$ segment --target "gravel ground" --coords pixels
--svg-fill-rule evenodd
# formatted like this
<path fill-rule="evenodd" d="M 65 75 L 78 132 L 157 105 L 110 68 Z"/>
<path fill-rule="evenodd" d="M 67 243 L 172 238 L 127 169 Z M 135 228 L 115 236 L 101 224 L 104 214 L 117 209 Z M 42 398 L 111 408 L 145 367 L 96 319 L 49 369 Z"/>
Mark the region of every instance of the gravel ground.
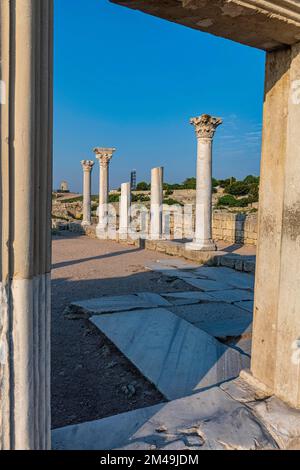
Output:
<path fill-rule="evenodd" d="M 173 280 L 158 273 L 147 271 L 144 267 L 147 262 L 171 257 L 150 251 L 124 246 L 112 241 L 101 241 L 66 232 L 53 238 L 52 307 L 52 427 L 55 428 L 77 423 L 93 420 L 162 402 L 164 398 L 114 346 L 106 337 L 87 320 L 68 320 L 64 318 L 64 310 L 72 301 L 98 297 L 102 295 L 118 295 L 143 291 L 160 292 L 194 289 L 180 280 Z"/>

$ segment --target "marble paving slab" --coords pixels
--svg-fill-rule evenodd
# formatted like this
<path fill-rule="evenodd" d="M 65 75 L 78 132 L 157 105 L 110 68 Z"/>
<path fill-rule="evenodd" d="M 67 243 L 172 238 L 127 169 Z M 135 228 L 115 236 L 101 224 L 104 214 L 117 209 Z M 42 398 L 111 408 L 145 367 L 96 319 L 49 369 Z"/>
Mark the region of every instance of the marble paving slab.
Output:
<path fill-rule="evenodd" d="M 178 292 L 162 293 L 161 296 L 162 296 L 168 300 L 171 304 L 176 305 L 187 305 L 196 304 L 202 301 L 213 301 L 213 298 L 208 294 L 203 292 L 193 291 L 188 291 L 184 292 Z"/>
<path fill-rule="evenodd" d="M 250 313 L 235 306 L 224 302 L 206 302 L 201 304 L 170 307 L 169 310 L 199 328 L 205 331 L 209 334 L 217 338 L 236 337 L 251 332 L 252 316 Z"/>
<path fill-rule="evenodd" d="M 168 301 L 159 295 L 154 293 L 145 292 L 131 295 L 111 296 L 105 296 L 98 298 L 81 301 L 72 302 L 71 307 L 74 306 L 82 308 L 87 311 L 92 312 L 95 314 L 100 314 L 117 312 L 143 308 L 149 308 L 172 305 Z"/>
<path fill-rule="evenodd" d="M 254 301 L 242 301 L 240 302 L 235 302 L 234 305 L 249 312 L 253 313 L 254 309 Z"/>
<path fill-rule="evenodd" d="M 236 449 L 255 450 L 259 448 L 264 449 L 276 449 L 277 445 L 271 436 L 247 407 L 229 397 L 227 393 L 217 387 L 209 390 L 170 402 L 136 410 L 95 421 L 70 426 L 58 429 L 52 430 L 52 449 L 57 450 L 153 450 L 157 449 L 172 450 L 214 450 Z"/>
<path fill-rule="evenodd" d="M 200 267 L 195 270 L 194 273 L 195 276 L 203 277 L 221 282 L 224 282 L 232 287 L 236 288 L 249 289 L 254 290 L 254 276 L 250 274 L 242 272 L 238 272 L 232 269 L 224 267 Z"/>
<path fill-rule="evenodd" d="M 254 287 L 254 276 L 250 274 L 239 272 L 229 268 L 223 267 L 209 267 L 205 266 L 193 268 L 188 263 L 184 269 L 185 263 L 174 263 L 174 267 L 168 260 L 165 262 L 149 263 L 148 268 L 160 272 L 169 277 L 175 277 L 184 281 L 190 285 L 204 291 L 231 290 L 234 288 L 253 291 Z"/>
<path fill-rule="evenodd" d="M 156 266 L 165 266 L 170 268 L 187 269 L 195 269 L 199 266 L 197 263 L 193 264 L 183 260 L 179 258 L 170 258 L 168 259 L 161 259 L 154 263 L 150 263 L 155 267 Z"/>
<path fill-rule="evenodd" d="M 209 294 L 210 296 L 219 301 L 227 302 L 232 303 L 242 301 L 249 301 L 253 300 L 254 295 L 253 292 L 251 292 L 246 290 L 236 289 L 230 289 L 232 290 L 215 291 L 211 291 Z"/>
<path fill-rule="evenodd" d="M 216 291 L 231 290 L 232 286 L 224 282 L 222 283 L 217 281 L 197 278 L 196 277 L 194 278 L 182 278 L 186 283 L 203 291 Z"/>
<path fill-rule="evenodd" d="M 117 313 L 92 317 L 91 320 L 141 372 L 147 378 L 157 387 L 166 398 L 170 400 L 189 395 L 200 389 L 213 386 L 238 376 L 241 369 L 249 366 L 249 358 L 241 354 L 237 351 L 224 345 L 208 334 L 164 308 L 140 310 Z"/>

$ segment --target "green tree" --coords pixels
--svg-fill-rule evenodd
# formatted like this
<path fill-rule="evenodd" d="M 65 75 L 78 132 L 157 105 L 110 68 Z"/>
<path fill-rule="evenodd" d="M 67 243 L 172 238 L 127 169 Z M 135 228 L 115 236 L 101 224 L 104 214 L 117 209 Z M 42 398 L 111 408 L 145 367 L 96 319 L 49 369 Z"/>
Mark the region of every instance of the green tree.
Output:
<path fill-rule="evenodd" d="M 185 180 L 182 185 L 183 189 L 196 189 L 196 178 L 194 177 L 190 177 Z"/>
<path fill-rule="evenodd" d="M 142 181 L 137 184 L 136 189 L 138 191 L 145 191 L 150 190 L 150 184 L 146 183 L 148 182 Z"/>
<path fill-rule="evenodd" d="M 246 195 L 249 193 L 250 189 L 249 185 L 245 183 L 240 181 L 235 181 L 237 182 L 234 182 L 225 188 L 225 189 L 227 193 L 235 196 L 239 196 Z"/>
<path fill-rule="evenodd" d="M 243 182 L 247 184 L 259 184 L 259 182 L 260 178 L 256 176 L 250 175 L 248 175 L 248 176 L 244 178 Z"/>

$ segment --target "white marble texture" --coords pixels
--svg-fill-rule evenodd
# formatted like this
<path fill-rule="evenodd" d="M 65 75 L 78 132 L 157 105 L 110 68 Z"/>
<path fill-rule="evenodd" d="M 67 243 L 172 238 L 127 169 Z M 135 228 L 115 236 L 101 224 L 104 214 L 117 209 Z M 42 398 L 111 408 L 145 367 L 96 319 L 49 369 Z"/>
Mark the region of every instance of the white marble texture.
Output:
<path fill-rule="evenodd" d="M 253 313 L 254 307 L 254 301 L 242 301 L 240 302 L 236 302 L 234 305 L 249 312 Z"/>
<path fill-rule="evenodd" d="M 249 358 L 241 354 L 237 351 L 224 345 L 203 331 L 163 308 L 141 310 L 116 313 L 109 315 L 94 316 L 90 319 L 141 372 L 146 377 L 158 388 L 167 399 L 174 399 L 188 395 L 206 387 L 210 387 L 231 379 L 237 377 L 241 369 L 249 366 Z"/>
<path fill-rule="evenodd" d="M 87 311 L 92 312 L 95 314 L 99 314 L 117 312 L 145 308 L 144 309 L 162 306 L 167 306 L 171 305 L 169 302 L 158 294 L 145 292 L 136 294 L 116 296 L 105 296 L 98 298 L 81 301 L 76 301 L 71 304 L 71 309 L 73 306 L 82 308 Z"/>
<path fill-rule="evenodd" d="M 171 307 L 169 308 L 172 312 L 201 329 L 205 331 L 209 334 L 217 338 L 236 337 L 251 332 L 252 316 L 250 313 L 235 306 L 227 303 L 219 302 L 205 302 L 195 305 L 190 305 Z"/>
<path fill-rule="evenodd" d="M 196 304 L 202 301 L 209 301 L 209 300 L 213 301 L 213 298 L 208 294 L 203 292 L 193 291 L 188 291 L 184 292 L 175 292 L 165 293 L 161 294 L 161 295 L 174 305 L 189 305 Z"/>
<path fill-rule="evenodd" d="M 182 279 L 187 283 L 192 286 L 197 288 L 203 291 L 223 291 L 228 290 L 233 288 L 228 284 L 220 282 L 213 280 L 196 278 L 184 278 L 177 276 L 175 276 Z"/>
<path fill-rule="evenodd" d="M 277 445 L 269 434 L 247 407 L 229 397 L 227 393 L 217 387 L 194 395 L 166 403 L 121 414 L 99 420 L 52 430 L 52 449 L 57 450 L 111 450 L 116 449 L 129 450 L 152 450 L 156 449 L 173 450 L 212 450 L 237 449 L 254 450 L 258 448 L 269 449 L 276 449 Z"/>
<path fill-rule="evenodd" d="M 237 289 L 230 289 L 232 290 L 214 291 L 209 292 L 209 295 L 216 300 L 231 303 L 242 301 L 252 301 L 254 296 L 253 292 L 245 290 Z"/>

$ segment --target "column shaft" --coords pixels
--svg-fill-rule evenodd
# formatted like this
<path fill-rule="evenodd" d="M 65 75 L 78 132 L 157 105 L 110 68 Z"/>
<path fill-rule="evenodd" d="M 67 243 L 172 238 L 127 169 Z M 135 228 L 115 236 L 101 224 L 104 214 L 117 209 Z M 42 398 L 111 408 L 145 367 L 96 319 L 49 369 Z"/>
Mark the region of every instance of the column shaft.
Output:
<path fill-rule="evenodd" d="M 212 245 L 212 139 L 199 139 L 198 140 L 197 165 L 197 177 L 196 200 L 196 210 L 195 233 L 195 243 L 203 246 Z"/>
<path fill-rule="evenodd" d="M 96 229 L 97 237 L 101 239 L 108 238 L 109 234 L 108 233 L 109 228 L 108 223 L 108 215 L 109 187 L 109 164 L 112 157 L 116 149 L 112 148 L 95 148 L 94 151 L 96 157 L 99 161 L 100 168 L 99 183 L 99 192 L 98 223 Z"/>
<path fill-rule="evenodd" d="M 212 239 L 212 153 L 213 139 L 216 129 L 223 121 L 219 118 L 214 118 L 205 114 L 201 116 L 191 119 L 191 122 L 195 127 L 197 139 L 197 176 L 196 199 L 195 222 L 195 236 L 193 242 L 186 244 L 186 249 L 192 250 L 211 251 L 216 250 L 216 246 Z"/>
<path fill-rule="evenodd" d="M 163 167 L 160 167 L 152 169 L 151 174 L 151 208 L 150 231 L 150 238 L 154 240 L 162 238 L 162 234 L 163 212 L 162 214 L 163 206 L 163 171 L 164 171 Z"/>
<path fill-rule="evenodd" d="M 83 226 L 87 226 L 91 224 L 91 174 L 94 163 L 93 161 L 87 160 L 83 160 L 81 163 L 83 170 L 83 217 L 82 224 Z"/>
<path fill-rule="evenodd" d="M 12 0 L 0 2 L 0 56 L 2 66 L 0 79 L 5 81 L 7 94 L 5 104 L 0 107 L 0 146 L 1 172 L 0 181 L 1 205 L 0 210 L 1 266 L 0 371 L 0 449 L 50 449 L 50 277 L 51 255 L 51 200 L 52 178 L 52 88 L 53 0 Z"/>
<path fill-rule="evenodd" d="M 280 398 L 295 407 L 300 407 L 300 271 L 299 267 L 300 253 L 300 187 L 299 183 L 300 167 L 300 135 L 299 131 L 300 113 L 300 44 L 284 50 L 268 53 L 266 67 L 266 83 L 264 109 L 263 141 L 261 171 L 259 219 L 259 234 L 257 256 L 253 339 L 251 368 L 253 376 L 269 388 Z"/>
<path fill-rule="evenodd" d="M 127 238 L 128 234 L 129 227 L 130 221 L 130 215 L 131 193 L 131 184 L 129 183 L 123 183 L 121 186 L 120 210 L 119 219 L 120 220 L 119 225 L 119 237 L 122 238 Z"/>

